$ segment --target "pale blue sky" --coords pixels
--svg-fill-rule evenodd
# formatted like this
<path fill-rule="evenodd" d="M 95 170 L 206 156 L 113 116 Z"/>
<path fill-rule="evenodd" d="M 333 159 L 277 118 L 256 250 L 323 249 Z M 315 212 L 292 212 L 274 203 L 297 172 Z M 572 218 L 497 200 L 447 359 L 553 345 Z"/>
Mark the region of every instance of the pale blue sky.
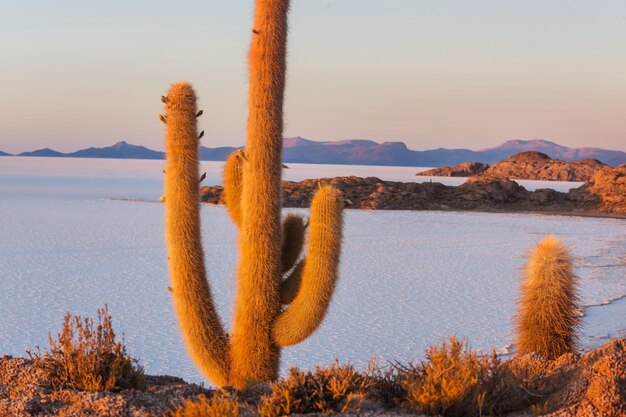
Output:
<path fill-rule="evenodd" d="M 292 0 L 290 30 L 285 135 L 327 140 L 358 138 L 405 141 L 411 148 L 460 147 L 477 148 L 493 146 L 512 138 L 546 138 L 568 146 L 596 146 L 626 150 L 626 1 L 540 0 L 511 1 L 499 0 Z M 16 152 L 45 147 L 66 151 L 91 146 L 107 146 L 120 139 L 162 150 L 163 127 L 156 116 L 163 110 L 159 98 L 173 81 L 185 79 L 195 84 L 205 116 L 201 117 L 205 146 L 241 145 L 245 139 L 247 80 L 246 58 L 251 22 L 253 1 L 67 0 L 0 0 L 0 92 L 0 150 Z"/>

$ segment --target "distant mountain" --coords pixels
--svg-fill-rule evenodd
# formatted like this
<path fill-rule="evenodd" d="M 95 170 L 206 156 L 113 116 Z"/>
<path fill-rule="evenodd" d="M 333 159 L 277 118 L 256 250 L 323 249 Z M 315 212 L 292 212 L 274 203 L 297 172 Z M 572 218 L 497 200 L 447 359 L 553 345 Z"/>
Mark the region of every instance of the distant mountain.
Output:
<path fill-rule="evenodd" d="M 318 142 L 297 137 L 284 139 L 283 158 L 285 162 L 298 163 L 314 163 L 360 165 L 386 165 L 409 166 L 439 166 L 452 164 L 455 160 L 465 161 L 475 152 L 464 149 L 440 149 L 425 151 L 417 151 L 411 150 L 402 142 L 389 142 L 379 143 L 369 140 L 350 140 Z"/>
<path fill-rule="evenodd" d="M 283 160 L 287 163 L 309 163 L 328 164 L 438 167 L 455 165 L 468 161 L 492 164 L 520 152 L 535 151 L 544 153 L 555 159 L 570 161 L 585 159 L 596 159 L 613 166 L 626 163 L 626 152 L 606 150 L 598 148 L 568 148 L 546 140 L 510 140 L 499 146 L 475 151 L 467 149 L 447 149 L 441 148 L 422 151 L 411 150 L 402 142 L 389 142 L 379 143 L 374 141 L 361 139 L 337 141 L 315 141 L 298 137 L 283 139 Z M 45 156 L 101 158 L 150 159 L 164 159 L 164 152 L 153 150 L 121 141 L 109 147 L 84 149 L 71 153 L 61 153 L 48 148 L 20 154 L 20 156 Z M 200 159 L 207 161 L 222 161 L 238 147 L 220 147 L 214 148 L 200 147 Z"/>
<path fill-rule="evenodd" d="M 352 140 L 319 142 L 296 137 L 284 139 L 283 159 L 287 162 L 342 164 L 420 166 L 428 166 L 437 167 L 455 165 L 465 162 L 470 161 L 492 164 L 518 153 L 528 151 L 537 151 L 547 154 L 552 158 L 567 161 L 572 161 L 584 159 L 597 159 L 609 165 L 616 166 L 626 162 L 626 152 L 606 150 L 598 148 L 568 148 L 546 140 L 510 140 L 497 147 L 474 151 L 467 149 L 448 149 L 440 148 L 432 150 L 418 151 L 408 149 L 403 142 L 385 142 L 381 144 L 368 140 Z"/>
<path fill-rule="evenodd" d="M 480 150 L 478 152 L 487 154 L 491 157 L 495 157 L 496 161 L 506 158 L 516 153 L 530 151 L 537 151 L 548 155 L 554 159 L 560 159 L 569 162 L 577 160 L 590 159 L 595 159 L 609 165 L 616 166 L 626 162 L 626 152 L 608 150 L 590 147 L 574 148 L 570 148 L 545 140 L 510 140 L 499 146 Z M 486 161 L 480 161 L 484 162 L 490 163 Z"/>
<path fill-rule="evenodd" d="M 223 161 L 234 151 L 239 148 L 231 147 L 225 147 L 209 148 L 201 146 L 200 149 L 200 159 L 204 161 Z"/>
<path fill-rule="evenodd" d="M 94 158 L 106 158 L 129 159 L 164 159 L 164 152 L 156 151 L 147 148 L 143 146 L 139 146 L 130 144 L 125 141 L 120 141 L 109 147 L 97 148 L 92 147 L 63 155 L 69 157 Z"/>
<path fill-rule="evenodd" d="M 0 152 L 0 156 L 12 156 L 11 154 L 1 151 Z"/>
<path fill-rule="evenodd" d="M 17 155 L 19 156 L 43 157 L 61 157 L 66 155 L 62 153 L 48 148 L 44 148 L 42 149 L 41 149 L 29 152 L 24 152 Z"/>

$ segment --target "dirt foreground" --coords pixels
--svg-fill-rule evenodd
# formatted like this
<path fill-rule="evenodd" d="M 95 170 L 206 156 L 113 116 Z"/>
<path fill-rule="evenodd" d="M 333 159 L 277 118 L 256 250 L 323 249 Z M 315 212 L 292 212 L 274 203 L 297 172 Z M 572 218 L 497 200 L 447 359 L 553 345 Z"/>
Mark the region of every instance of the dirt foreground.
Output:
<path fill-rule="evenodd" d="M 0 359 L 0 417 L 48 416 L 69 417 L 98 416 L 115 417 L 146 417 L 167 416 L 175 404 L 180 404 L 184 399 L 195 398 L 201 394 L 211 397 L 211 391 L 197 385 L 185 383 L 182 379 L 166 376 L 146 376 L 144 388 L 101 393 L 84 392 L 50 387 L 39 370 L 35 368 L 30 360 L 5 356 Z M 541 379 L 552 387 L 548 394 L 539 394 L 533 407 L 507 414 L 511 416 L 531 416 L 539 414 L 553 417 L 586 416 L 626 416 L 626 339 L 616 339 L 597 349 L 582 355 L 567 354 L 550 363 L 531 354 L 512 359 L 525 366 L 542 368 Z M 342 416 L 387 416 L 420 415 L 399 404 L 390 409 L 371 399 L 364 399 L 351 405 Z M 238 393 L 242 416 L 256 416 L 256 406 L 261 397 L 273 389 L 267 384 L 259 384 L 246 393 Z M 519 387 L 511 387 L 513 393 Z"/>

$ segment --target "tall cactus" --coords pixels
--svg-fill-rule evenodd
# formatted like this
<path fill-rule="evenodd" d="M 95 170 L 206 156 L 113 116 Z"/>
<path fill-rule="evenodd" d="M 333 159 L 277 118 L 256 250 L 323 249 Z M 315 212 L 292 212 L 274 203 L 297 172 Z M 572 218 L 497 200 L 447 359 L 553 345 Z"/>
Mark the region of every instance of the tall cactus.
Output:
<path fill-rule="evenodd" d="M 233 325 L 230 338 L 225 332 L 215 309 L 205 271 L 199 229 L 198 146 L 196 96 L 188 83 L 175 84 L 164 99 L 166 112 L 162 119 L 166 124 L 166 164 L 165 187 L 166 230 L 174 303 L 184 337 L 191 355 L 204 374 L 215 384 L 242 388 L 256 382 L 274 380 L 278 374 L 281 348 L 299 342 L 314 332 L 324 318 L 336 283 L 341 241 L 343 198 L 341 193 L 329 186 L 321 187 L 313 199 L 309 221 L 309 246 L 305 259 L 300 260 L 306 226 L 299 216 L 289 216 L 281 223 L 282 191 L 281 187 L 282 115 L 285 75 L 288 0 L 256 0 L 250 59 L 250 85 L 248 135 L 245 153 L 240 151 L 227 158 L 224 175 L 225 197 L 229 214 L 238 227 L 240 258 Z"/>
<path fill-rule="evenodd" d="M 538 243 L 530 254 L 525 269 L 524 280 L 521 287 L 520 298 L 516 320 L 517 337 L 516 348 L 519 353 L 527 353 L 534 352 L 542 354 L 549 359 L 553 359 L 565 353 L 574 351 L 576 347 L 577 331 L 580 324 L 578 313 L 577 279 L 574 273 L 570 254 L 563 242 L 550 234 L 545 239 Z"/>

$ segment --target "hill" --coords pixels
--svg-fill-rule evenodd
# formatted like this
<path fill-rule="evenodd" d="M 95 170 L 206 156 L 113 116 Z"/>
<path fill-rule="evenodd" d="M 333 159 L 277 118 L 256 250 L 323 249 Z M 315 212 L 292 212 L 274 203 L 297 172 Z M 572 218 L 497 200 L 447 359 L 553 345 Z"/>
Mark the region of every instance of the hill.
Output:
<path fill-rule="evenodd" d="M 61 157 L 66 155 L 62 153 L 49 148 L 44 148 L 42 149 L 41 149 L 29 152 L 25 152 L 18 154 L 18 156 L 41 157 Z"/>
<path fill-rule="evenodd" d="M 553 159 L 543 153 L 535 151 L 526 151 L 515 154 L 492 165 L 473 162 L 465 162 L 454 166 L 431 169 L 417 173 L 418 176 L 438 176 L 469 177 L 473 176 L 486 177 L 494 179 L 518 179 L 552 181 L 574 181 L 583 182 L 590 181 L 595 173 L 607 165 L 595 159 L 587 159 L 568 162 L 557 159 Z"/>
<path fill-rule="evenodd" d="M 477 161 L 488 164 L 492 164 L 517 153 L 528 151 L 536 151 L 544 153 L 553 158 L 565 161 L 573 161 L 579 159 L 596 159 L 613 166 L 626 163 L 626 152 L 607 150 L 596 148 L 569 148 L 544 140 L 516 140 L 508 141 L 497 147 L 475 151 L 467 149 L 448 149 L 442 148 L 420 151 L 409 149 L 404 142 L 386 142 L 380 143 L 370 140 L 359 139 L 338 141 L 315 141 L 298 137 L 284 139 L 283 160 L 287 163 L 302 163 L 364 165 L 441 167 L 460 164 L 466 161 Z M 163 159 L 165 153 L 120 141 L 112 146 L 100 148 L 93 147 L 70 153 L 63 153 L 48 149 L 22 153 L 20 156 L 55 156 L 96 158 Z M 207 161 L 222 161 L 237 147 L 200 147 L 201 159 Z"/>
<path fill-rule="evenodd" d="M 595 159 L 587 159 L 568 162 L 557 159 L 553 159 L 543 153 L 535 151 L 526 151 L 511 156 L 495 164 L 477 175 L 481 176 L 500 179 L 518 179 L 558 181 L 576 181 L 585 182 L 590 181 L 594 174 L 598 171 L 607 166 L 601 162 Z"/>
<path fill-rule="evenodd" d="M 63 155 L 69 157 L 96 158 L 141 159 L 164 159 L 164 152 L 156 151 L 147 148 L 143 146 L 139 146 L 130 144 L 125 141 L 120 141 L 109 147 L 98 148 L 92 147 Z"/>

